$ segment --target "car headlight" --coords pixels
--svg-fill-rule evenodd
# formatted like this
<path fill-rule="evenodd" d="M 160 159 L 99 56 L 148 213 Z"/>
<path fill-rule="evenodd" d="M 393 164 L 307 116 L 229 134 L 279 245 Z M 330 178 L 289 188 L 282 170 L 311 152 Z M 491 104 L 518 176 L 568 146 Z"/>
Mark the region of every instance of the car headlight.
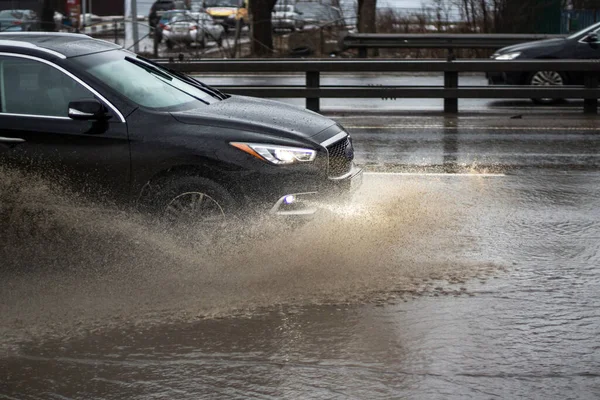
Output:
<path fill-rule="evenodd" d="M 235 14 L 231 14 L 226 17 L 229 19 L 233 19 L 237 16 Z"/>
<path fill-rule="evenodd" d="M 281 146 L 265 144 L 249 143 L 232 142 L 229 144 L 255 157 L 268 162 L 279 165 L 286 164 L 292 164 L 298 162 L 310 162 L 314 160 L 316 156 L 316 151 L 311 149 Z"/>
<path fill-rule="evenodd" d="M 492 57 L 496 60 L 512 60 L 520 56 L 521 53 L 519 52 L 511 52 L 513 53 L 508 53 L 500 55 L 493 55 Z"/>

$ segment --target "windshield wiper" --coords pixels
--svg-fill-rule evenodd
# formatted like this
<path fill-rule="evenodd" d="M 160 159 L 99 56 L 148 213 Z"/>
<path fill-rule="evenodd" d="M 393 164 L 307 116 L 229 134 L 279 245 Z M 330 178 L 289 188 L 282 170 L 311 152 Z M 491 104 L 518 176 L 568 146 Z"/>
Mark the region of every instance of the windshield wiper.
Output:
<path fill-rule="evenodd" d="M 148 72 L 152 73 L 159 76 L 164 79 L 169 80 L 167 81 L 172 81 L 173 78 L 164 72 L 154 66 L 148 64 L 144 62 L 142 62 L 134 58 L 127 56 L 126 55 L 125 60 L 142 68 Z"/>
<path fill-rule="evenodd" d="M 158 67 L 143 61 L 138 60 L 138 59 L 127 56 L 126 55 L 125 60 L 135 65 L 140 67 L 150 73 L 158 76 L 168 81 L 169 82 L 173 81 L 173 77 L 163 71 Z M 205 104 L 210 104 L 205 100 L 193 95 L 173 85 L 169 84 L 172 87 L 200 101 Z"/>
<path fill-rule="evenodd" d="M 170 73 L 213 96 L 221 100 L 226 100 L 229 96 L 218 90 L 194 78 L 182 73 L 167 67 L 158 64 L 153 61 L 139 55 L 138 58 L 158 68 L 164 69 Z"/>

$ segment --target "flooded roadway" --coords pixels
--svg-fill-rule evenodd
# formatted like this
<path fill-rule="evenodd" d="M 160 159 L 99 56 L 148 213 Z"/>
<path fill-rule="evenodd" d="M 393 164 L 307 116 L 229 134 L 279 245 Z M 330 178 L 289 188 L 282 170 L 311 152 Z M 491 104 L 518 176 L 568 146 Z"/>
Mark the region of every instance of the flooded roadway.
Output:
<path fill-rule="evenodd" d="M 370 171 L 352 207 L 325 209 L 323 218 L 283 235 L 240 244 L 244 256 L 223 258 L 195 249 L 178 259 L 165 257 L 171 246 L 152 241 L 157 232 L 127 230 L 142 247 L 130 250 L 152 273 L 122 270 L 128 263 L 84 235 L 81 243 L 39 244 L 60 261 L 60 251 L 96 247 L 93 258 L 69 256 L 73 269 L 32 273 L 23 280 L 5 273 L 0 284 L 2 352 L 0 359 L 0 399 L 241 398 L 369 398 L 484 399 L 496 398 L 597 399 L 600 392 L 600 214 L 599 127 L 597 119 L 460 118 L 336 117 L 354 134 L 358 161 Z M 123 263 L 108 273 L 87 277 L 85 286 L 67 278 L 78 268 L 101 268 L 94 258 Z M 187 267 L 199 253 L 218 264 Z M 144 260 L 145 238 L 161 250 Z M 113 240 L 109 226 L 94 234 L 96 239 Z M 114 229 L 135 226 L 135 220 L 126 225 L 113 224 Z"/>

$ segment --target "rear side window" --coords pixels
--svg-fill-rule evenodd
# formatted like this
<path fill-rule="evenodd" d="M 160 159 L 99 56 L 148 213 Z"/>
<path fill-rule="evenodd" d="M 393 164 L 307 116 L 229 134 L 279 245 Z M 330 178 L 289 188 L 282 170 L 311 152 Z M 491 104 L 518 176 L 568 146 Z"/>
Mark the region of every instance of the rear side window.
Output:
<path fill-rule="evenodd" d="M 23 19 L 24 16 L 22 12 L 14 10 L 6 10 L 0 12 L 0 18 L 3 19 L 10 19 L 8 20 L 17 19 Z"/>
<path fill-rule="evenodd" d="M 68 117 L 68 104 L 72 101 L 86 99 L 93 99 L 94 95 L 80 84 L 67 75 L 55 68 L 39 61 L 15 57 L 0 57 L 0 112 L 3 113 L 42 116 L 63 117 Z"/>

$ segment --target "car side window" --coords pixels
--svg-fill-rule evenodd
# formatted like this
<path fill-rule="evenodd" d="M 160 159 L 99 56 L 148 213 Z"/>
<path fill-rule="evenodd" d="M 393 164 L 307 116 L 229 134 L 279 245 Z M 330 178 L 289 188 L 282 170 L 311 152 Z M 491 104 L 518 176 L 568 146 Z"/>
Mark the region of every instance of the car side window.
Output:
<path fill-rule="evenodd" d="M 16 57 L 0 57 L 0 113 L 58 117 L 68 117 L 68 105 L 71 101 L 87 99 L 93 99 L 94 95 L 88 90 L 70 77 L 54 67 L 38 61 Z"/>

